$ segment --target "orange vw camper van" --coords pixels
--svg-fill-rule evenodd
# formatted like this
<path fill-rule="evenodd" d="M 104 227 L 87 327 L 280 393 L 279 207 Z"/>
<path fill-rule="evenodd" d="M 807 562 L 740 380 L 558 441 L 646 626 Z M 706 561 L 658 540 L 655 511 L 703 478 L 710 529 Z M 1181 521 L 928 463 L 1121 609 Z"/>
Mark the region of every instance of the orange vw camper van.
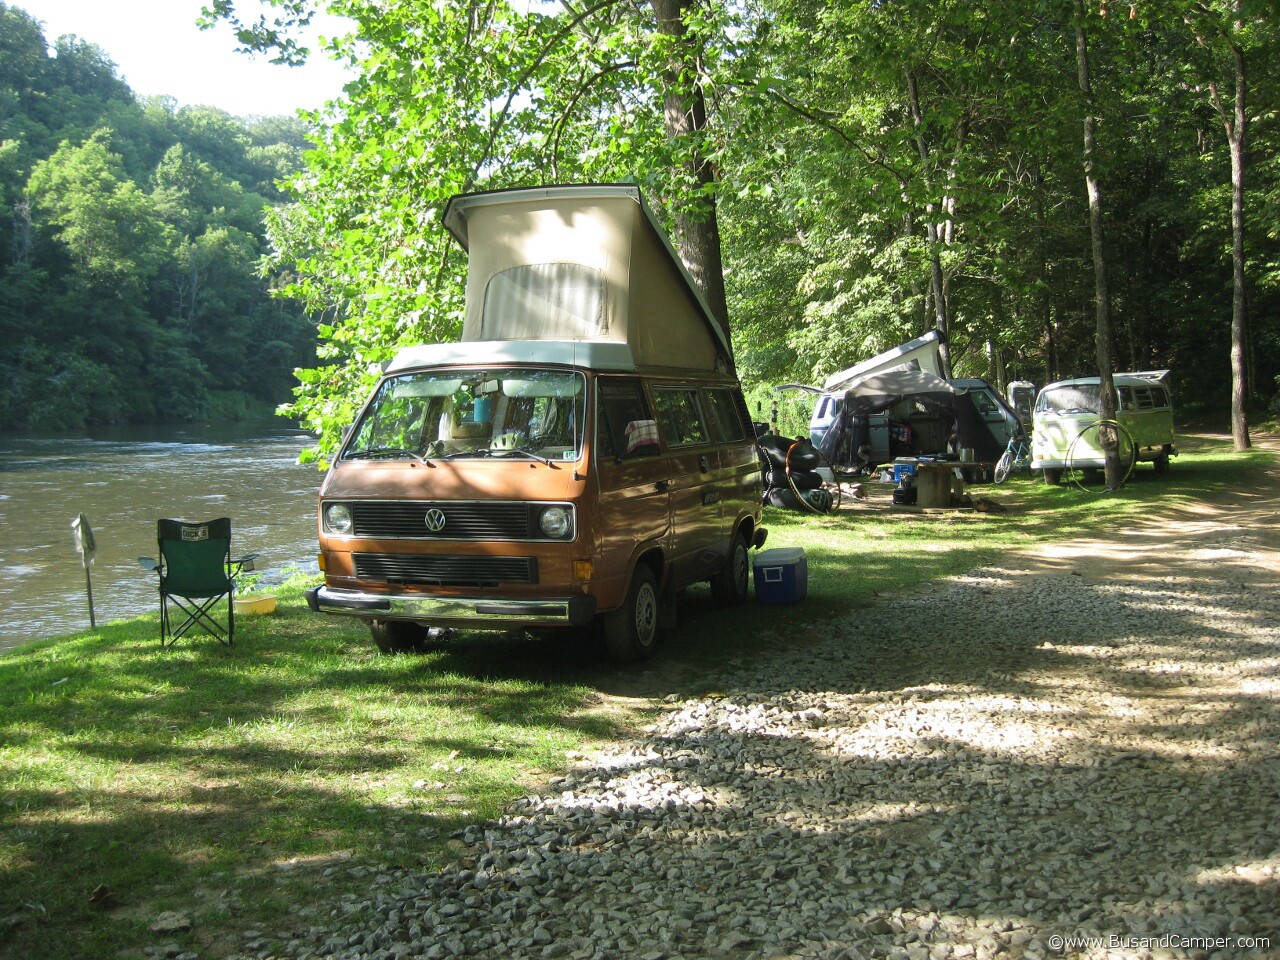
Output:
<path fill-rule="evenodd" d="M 320 490 L 319 531 L 324 585 L 308 593 L 312 610 L 367 619 L 378 647 L 390 653 L 419 647 L 430 626 L 509 630 L 597 624 L 613 658 L 625 663 L 649 656 L 663 626 L 671 624 L 678 590 L 708 580 L 716 601 L 736 605 L 748 599 L 749 548 L 762 546 L 760 473 L 752 428 L 726 337 L 636 189 L 629 186 L 565 186 L 461 195 L 447 205 L 444 224 L 468 252 L 467 306 L 462 341 L 405 348 L 391 363 L 344 440 Z"/>

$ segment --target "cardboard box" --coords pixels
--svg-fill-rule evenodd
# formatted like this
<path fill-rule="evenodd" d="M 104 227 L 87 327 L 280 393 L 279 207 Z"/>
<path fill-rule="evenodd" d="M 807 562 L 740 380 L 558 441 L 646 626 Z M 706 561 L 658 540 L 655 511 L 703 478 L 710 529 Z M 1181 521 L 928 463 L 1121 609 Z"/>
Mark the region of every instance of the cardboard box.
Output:
<path fill-rule="evenodd" d="M 807 558 L 802 548 L 776 548 L 758 552 L 754 557 L 753 565 L 756 599 L 763 604 L 783 604 L 797 602 L 807 596 Z"/>

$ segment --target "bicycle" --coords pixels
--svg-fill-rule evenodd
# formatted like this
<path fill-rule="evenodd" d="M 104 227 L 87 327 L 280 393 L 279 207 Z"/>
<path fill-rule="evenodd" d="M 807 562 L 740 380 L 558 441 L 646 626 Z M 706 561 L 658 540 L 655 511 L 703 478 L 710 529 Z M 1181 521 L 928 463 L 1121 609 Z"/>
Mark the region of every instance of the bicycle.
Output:
<path fill-rule="evenodd" d="M 996 484 L 1004 483 L 1014 470 L 1029 470 L 1032 456 L 1031 448 L 1028 436 L 1023 432 L 1019 432 L 1010 437 L 1005 450 L 1001 455 L 994 468 L 993 479 Z"/>

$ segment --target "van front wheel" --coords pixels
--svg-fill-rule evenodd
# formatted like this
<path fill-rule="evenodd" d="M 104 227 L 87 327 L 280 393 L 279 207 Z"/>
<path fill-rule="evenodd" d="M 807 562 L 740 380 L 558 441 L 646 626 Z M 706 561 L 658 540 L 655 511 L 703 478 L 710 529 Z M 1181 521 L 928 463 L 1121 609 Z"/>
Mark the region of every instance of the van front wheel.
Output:
<path fill-rule="evenodd" d="M 416 622 L 376 619 L 369 622 L 373 641 L 380 651 L 385 654 L 417 652 L 421 650 L 426 638 L 426 630 Z"/>
<path fill-rule="evenodd" d="M 741 534 L 735 534 L 732 539 L 729 556 L 724 566 L 710 581 L 711 592 L 714 601 L 721 606 L 736 606 L 744 604 L 748 600 L 749 592 L 750 562 L 746 543 Z"/>
<path fill-rule="evenodd" d="M 626 599 L 621 607 L 602 616 L 602 630 L 606 647 L 611 658 L 617 663 L 626 664 L 639 662 L 651 656 L 656 647 L 658 637 L 659 597 L 655 578 L 650 568 L 643 563 L 637 566 Z"/>

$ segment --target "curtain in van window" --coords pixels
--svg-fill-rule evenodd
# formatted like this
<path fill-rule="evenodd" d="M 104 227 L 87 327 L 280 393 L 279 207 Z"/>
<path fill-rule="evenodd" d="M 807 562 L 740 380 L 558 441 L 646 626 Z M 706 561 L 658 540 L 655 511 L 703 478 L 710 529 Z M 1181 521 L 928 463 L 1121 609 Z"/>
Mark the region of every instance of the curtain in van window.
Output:
<path fill-rule="evenodd" d="M 486 288 L 481 325 L 482 334 L 489 329 L 500 330 L 503 339 L 551 339 L 596 338 L 608 333 L 609 326 L 605 305 L 605 285 L 601 271 L 585 265 L 573 263 L 543 263 L 512 267 L 491 278 Z"/>

